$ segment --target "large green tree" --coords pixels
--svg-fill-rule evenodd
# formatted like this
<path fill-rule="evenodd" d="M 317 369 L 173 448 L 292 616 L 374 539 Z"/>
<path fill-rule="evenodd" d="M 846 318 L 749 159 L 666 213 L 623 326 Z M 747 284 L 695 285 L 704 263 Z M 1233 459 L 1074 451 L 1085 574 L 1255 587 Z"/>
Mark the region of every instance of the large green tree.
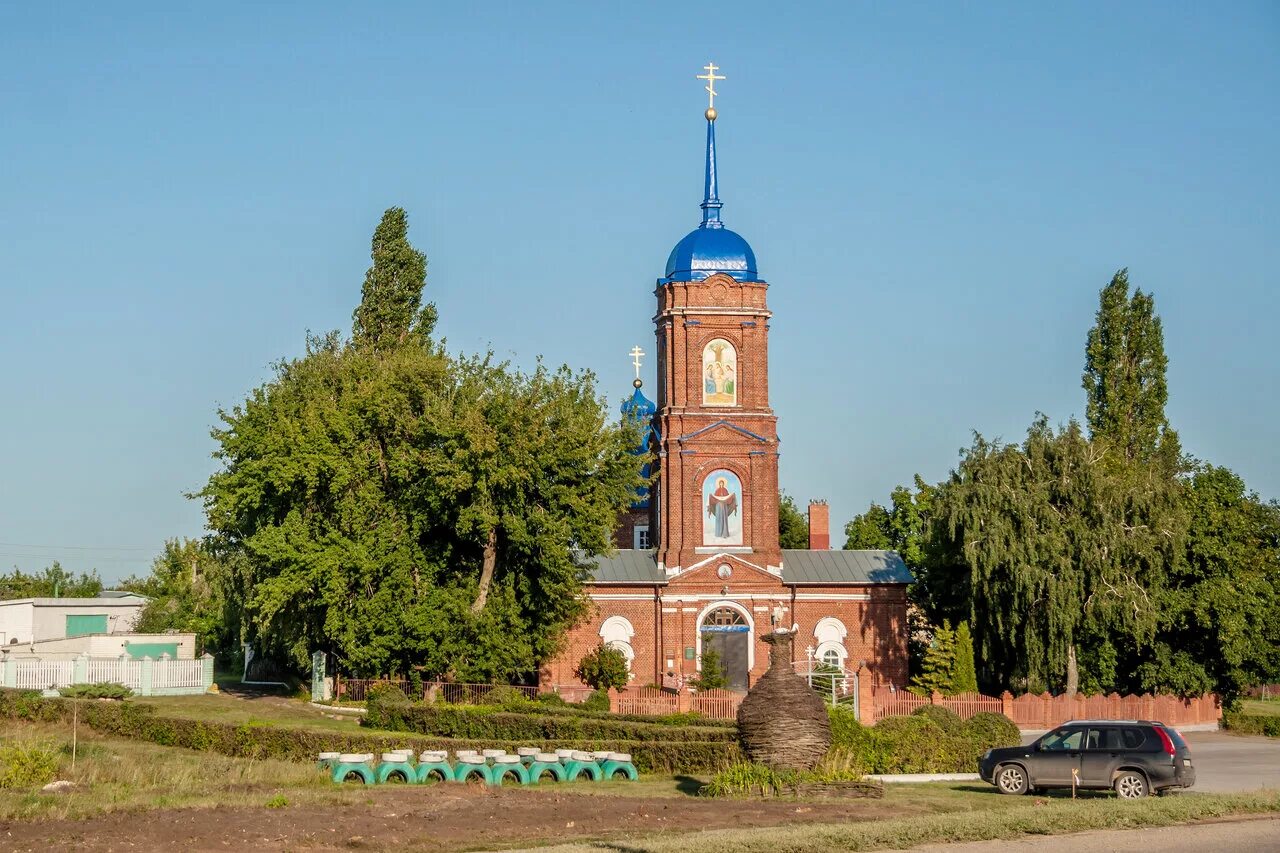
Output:
<path fill-rule="evenodd" d="M 187 632 L 196 634 L 199 648 L 230 664 L 240 653 L 239 623 L 233 595 L 238 570 L 242 570 L 242 554 L 220 550 L 216 540 L 173 539 L 166 542 L 163 551 L 153 562 L 150 574 L 143 578 L 129 577 L 119 587 L 147 596 L 150 600 L 140 614 L 134 630 L 142 633 Z"/>
<path fill-rule="evenodd" d="M 96 571 L 76 574 L 66 570 L 55 560 L 50 566 L 41 571 L 28 574 L 15 568 L 8 575 L 0 575 L 0 600 L 39 597 L 95 597 L 103 590 L 103 584 Z"/>
<path fill-rule="evenodd" d="M 353 340 L 356 344 L 386 350 L 406 342 L 412 337 L 422 344 L 431 336 L 437 317 L 437 311 L 433 303 L 421 304 L 426 272 L 426 257 L 409 243 L 407 214 L 403 209 L 396 207 L 386 210 L 374 233 L 371 250 L 372 265 L 367 272 L 362 290 L 362 299 L 353 316 Z"/>
<path fill-rule="evenodd" d="M 1167 359 L 1164 348 L 1162 323 L 1155 311 L 1154 297 L 1138 289 L 1130 295 L 1127 269 L 1120 269 L 1101 292 L 1095 324 L 1088 333 L 1083 386 L 1087 395 L 1087 421 L 1092 436 L 1105 439 L 1117 458 L 1129 463 L 1148 463 L 1163 455 L 1166 466 L 1176 462 L 1179 452 L 1176 433 L 1171 430 L 1165 412 L 1168 396 L 1166 375 Z"/>
<path fill-rule="evenodd" d="M 785 549 L 801 550 L 809 548 L 809 531 L 807 518 L 799 509 L 791 496 L 784 492 L 780 494 L 779 513 L 779 532 L 780 548 Z"/>
<path fill-rule="evenodd" d="M 246 554 L 250 568 L 241 590 L 246 633 L 260 648 L 302 666 L 313 649 L 332 651 L 351 672 L 367 675 L 418 666 L 428 673 L 482 681 L 526 677 L 554 652 L 563 630 L 581 614 L 582 560 L 610 549 L 610 530 L 642 481 L 632 451 L 640 436 L 631 426 L 611 423 L 590 374 L 539 366 L 525 373 L 485 357 L 454 358 L 424 334 L 430 324 L 420 315 L 403 334 L 405 311 L 365 306 L 391 291 L 367 284 L 351 345 L 334 334 L 309 340 L 305 356 L 278 364 L 275 377 L 238 406 L 221 413 L 224 425 L 214 432 L 222 465 L 203 491 L 210 527 Z"/>
<path fill-rule="evenodd" d="M 1228 469 L 1201 463 L 1190 478 L 1185 494 L 1190 523 L 1185 558 L 1175 567 L 1159 597 L 1163 617 L 1152 654 L 1136 668 L 1142 688 L 1193 696 L 1213 689 L 1230 702 L 1244 685 L 1280 679 L 1280 563 L 1280 506 L 1264 503 L 1247 490 L 1243 480 Z"/>
<path fill-rule="evenodd" d="M 1159 473 L 1127 470 L 1118 475 L 1105 461 L 1108 448 L 1087 438 L 1076 421 L 1055 432 L 1041 415 L 1032 425 L 1022 446 L 989 442 L 978 435 L 941 494 L 938 511 L 948 539 L 970 571 L 972 621 L 981 659 L 1005 686 L 1078 689 L 1080 647 L 1099 637 L 1119 637 L 1129 647 L 1140 648 L 1151 643 L 1159 617 L 1158 601 L 1151 591 L 1160 589 L 1183 544 L 1185 520 L 1178 491 Z"/>

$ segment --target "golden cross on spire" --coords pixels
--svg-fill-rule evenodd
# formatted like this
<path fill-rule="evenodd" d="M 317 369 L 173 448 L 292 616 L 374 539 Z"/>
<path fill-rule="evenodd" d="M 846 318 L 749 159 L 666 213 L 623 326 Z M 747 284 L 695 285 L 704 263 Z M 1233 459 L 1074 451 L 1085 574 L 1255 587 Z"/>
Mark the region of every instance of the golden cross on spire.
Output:
<path fill-rule="evenodd" d="M 704 88 L 709 94 L 709 105 L 708 112 L 714 112 L 714 99 L 718 93 L 714 90 L 715 81 L 727 79 L 726 77 L 715 73 L 720 68 L 712 63 L 708 63 L 704 68 L 708 73 L 704 75 L 696 75 L 697 79 L 707 80 L 708 85 Z"/>

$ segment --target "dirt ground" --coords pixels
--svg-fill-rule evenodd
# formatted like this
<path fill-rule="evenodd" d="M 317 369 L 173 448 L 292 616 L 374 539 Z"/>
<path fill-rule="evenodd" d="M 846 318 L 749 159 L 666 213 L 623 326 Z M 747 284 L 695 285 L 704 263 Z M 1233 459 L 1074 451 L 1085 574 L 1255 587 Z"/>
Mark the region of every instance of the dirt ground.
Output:
<path fill-rule="evenodd" d="M 883 818 L 896 809 L 877 799 L 844 802 L 716 801 L 685 797 L 654 798 L 561 793 L 512 789 L 489 790 L 477 785 L 373 789 L 363 804 L 320 807 L 182 809 L 110 814 L 90 819 L 0 823 L 0 850 L 19 852 L 56 850 L 75 851 L 308 851 L 405 849 L 420 850 L 458 850 L 506 847 L 676 830 L 770 826 L 793 822 Z"/>

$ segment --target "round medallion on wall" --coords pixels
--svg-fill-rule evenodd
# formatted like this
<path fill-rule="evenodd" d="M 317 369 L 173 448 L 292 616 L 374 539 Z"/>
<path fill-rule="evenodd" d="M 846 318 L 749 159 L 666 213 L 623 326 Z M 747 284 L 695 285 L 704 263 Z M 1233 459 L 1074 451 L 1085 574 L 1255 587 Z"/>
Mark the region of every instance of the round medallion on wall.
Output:
<path fill-rule="evenodd" d="M 723 564 L 717 568 L 718 577 L 722 579 L 727 579 L 731 577 L 732 573 L 732 568 L 727 564 Z"/>

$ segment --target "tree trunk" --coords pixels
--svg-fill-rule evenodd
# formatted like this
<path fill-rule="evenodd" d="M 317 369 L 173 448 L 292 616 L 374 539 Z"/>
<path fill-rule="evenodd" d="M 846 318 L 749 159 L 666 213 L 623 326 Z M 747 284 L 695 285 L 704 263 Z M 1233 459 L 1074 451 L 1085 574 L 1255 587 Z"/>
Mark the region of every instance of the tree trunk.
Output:
<path fill-rule="evenodd" d="M 483 552 L 482 571 L 479 583 L 479 588 L 477 596 L 471 608 L 472 614 L 479 614 L 483 609 L 487 599 L 487 595 L 492 582 L 496 561 L 497 534 L 495 528 L 489 532 Z"/>
<path fill-rule="evenodd" d="M 1065 692 L 1068 697 L 1074 697 L 1078 691 L 1079 679 L 1078 665 L 1074 643 L 1068 644 L 1067 655 L 1067 666 Z"/>

